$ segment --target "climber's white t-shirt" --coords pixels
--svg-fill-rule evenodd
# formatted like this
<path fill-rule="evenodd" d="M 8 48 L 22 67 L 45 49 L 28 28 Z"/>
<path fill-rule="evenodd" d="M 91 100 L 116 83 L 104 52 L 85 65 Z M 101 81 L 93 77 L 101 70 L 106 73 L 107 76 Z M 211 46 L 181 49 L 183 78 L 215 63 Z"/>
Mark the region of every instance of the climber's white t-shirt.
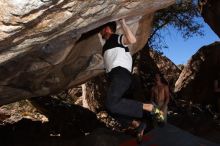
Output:
<path fill-rule="evenodd" d="M 103 51 L 104 61 L 105 68 L 107 73 L 111 71 L 114 68 L 119 66 L 124 68 L 131 72 L 132 68 L 132 57 L 127 46 L 123 44 L 122 39 L 122 35 L 112 34 L 110 38 L 107 40 L 106 41 L 103 47 Z"/>

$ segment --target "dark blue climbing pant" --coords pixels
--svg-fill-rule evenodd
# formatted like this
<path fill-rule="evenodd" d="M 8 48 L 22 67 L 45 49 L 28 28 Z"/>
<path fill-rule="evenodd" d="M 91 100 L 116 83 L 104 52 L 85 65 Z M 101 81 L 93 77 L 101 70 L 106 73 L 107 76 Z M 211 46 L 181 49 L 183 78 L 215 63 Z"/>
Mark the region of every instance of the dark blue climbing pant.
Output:
<path fill-rule="evenodd" d="M 124 95 L 129 88 L 132 82 L 132 76 L 130 72 L 126 69 L 121 67 L 115 67 L 117 68 L 113 68 L 109 74 L 108 72 L 108 75 L 110 82 L 109 88 L 107 93 L 107 97 L 105 101 L 105 105 L 107 109 L 113 116 L 113 117 L 122 122 L 125 121 L 127 122 L 132 119 L 138 118 L 142 118 L 143 116 L 143 103 L 141 103 L 141 102 L 129 99 L 127 99 Z"/>

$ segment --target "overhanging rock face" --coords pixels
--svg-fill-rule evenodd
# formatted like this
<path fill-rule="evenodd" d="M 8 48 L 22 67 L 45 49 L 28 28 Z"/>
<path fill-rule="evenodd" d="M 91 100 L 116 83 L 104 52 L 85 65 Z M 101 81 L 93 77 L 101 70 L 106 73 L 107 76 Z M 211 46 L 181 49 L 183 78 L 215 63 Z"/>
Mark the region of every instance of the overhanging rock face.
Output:
<path fill-rule="evenodd" d="M 142 48 L 146 41 L 150 32 L 153 13 L 157 10 L 167 7 L 175 2 L 175 0 L 138 0 L 134 1 L 122 0 L 85 0 L 22 0 L 0 0 L 0 75 L 0 105 L 16 101 L 25 98 L 38 96 L 42 96 L 55 93 L 68 88 L 85 81 L 90 78 L 95 76 L 103 71 L 102 59 L 100 56 L 102 46 L 96 31 L 89 32 L 110 21 L 117 20 L 121 18 L 125 18 L 132 29 L 135 33 L 138 39 L 138 44 L 131 47 L 134 52 Z"/>

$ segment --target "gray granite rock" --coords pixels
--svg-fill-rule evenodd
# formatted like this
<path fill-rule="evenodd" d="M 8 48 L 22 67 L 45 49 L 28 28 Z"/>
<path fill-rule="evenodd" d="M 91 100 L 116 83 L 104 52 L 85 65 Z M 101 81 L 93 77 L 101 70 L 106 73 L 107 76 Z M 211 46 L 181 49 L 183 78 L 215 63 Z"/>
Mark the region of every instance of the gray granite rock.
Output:
<path fill-rule="evenodd" d="M 103 72 L 102 60 L 100 56 L 102 45 L 97 33 L 95 29 L 110 21 L 117 20 L 121 18 L 125 18 L 134 33 L 137 35 L 139 43 L 131 47 L 133 53 L 142 48 L 148 38 L 153 14 L 156 10 L 164 8 L 175 3 L 175 0 L 140 0 L 134 1 L 116 0 L 89 0 L 87 1 L 77 0 L 0 0 L 0 75 L 0 105 L 6 104 L 12 102 L 31 97 L 43 96 L 60 92 L 62 90 L 72 87 L 85 81 Z"/>

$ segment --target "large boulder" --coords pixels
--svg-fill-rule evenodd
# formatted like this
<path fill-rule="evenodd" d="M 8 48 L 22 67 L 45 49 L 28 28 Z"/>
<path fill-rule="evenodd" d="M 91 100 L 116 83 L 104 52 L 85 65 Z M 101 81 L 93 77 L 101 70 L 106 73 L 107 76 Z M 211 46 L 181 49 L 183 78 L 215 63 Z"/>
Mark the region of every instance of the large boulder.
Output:
<path fill-rule="evenodd" d="M 150 31 L 153 12 L 175 3 L 175 0 L 151 0 L 147 1 L 143 0 L 131 1 L 117 0 L 101 1 L 91 0 L 87 1 L 77 0 L 67 0 L 69 1 L 57 0 L 46 1 L 38 0 L 0 0 L 1 9 L 0 10 L 0 99 L 0 105 L 30 97 L 43 96 L 56 93 L 81 83 L 95 76 L 103 71 L 103 66 L 102 59 L 99 55 L 102 47 L 101 42 L 96 29 L 102 25 L 110 21 L 117 20 L 121 18 L 125 18 L 135 34 L 138 36 L 138 44 L 132 47 L 133 53 L 142 48 L 148 38 Z M 147 25 L 147 27 L 142 27 Z"/>
<path fill-rule="evenodd" d="M 219 6 L 220 8 L 220 1 L 218 0 L 200 0 L 200 7 L 201 13 L 205 21 L 206 22 L 207 22 L 215 33 L 220 37 L 220 11 Z"/>
<path fill-rule="evenodd" d="M 192 102 L 207 104 L 212 102 L 214 98 L 213 92 L 214 86 L 214 81 L 216 74 L 220 72 L 220 57 L 219 59 L 220 53 L 220 42 L 216 42 L 212 44 L 201 48 L 200 47 L 199 51 L 194 54 L 182 71 L 176 83 L 175 88 L 175 92 L 176 92 L 182 97 L 188 100 L 189 101 L 194 101 Z"/>

